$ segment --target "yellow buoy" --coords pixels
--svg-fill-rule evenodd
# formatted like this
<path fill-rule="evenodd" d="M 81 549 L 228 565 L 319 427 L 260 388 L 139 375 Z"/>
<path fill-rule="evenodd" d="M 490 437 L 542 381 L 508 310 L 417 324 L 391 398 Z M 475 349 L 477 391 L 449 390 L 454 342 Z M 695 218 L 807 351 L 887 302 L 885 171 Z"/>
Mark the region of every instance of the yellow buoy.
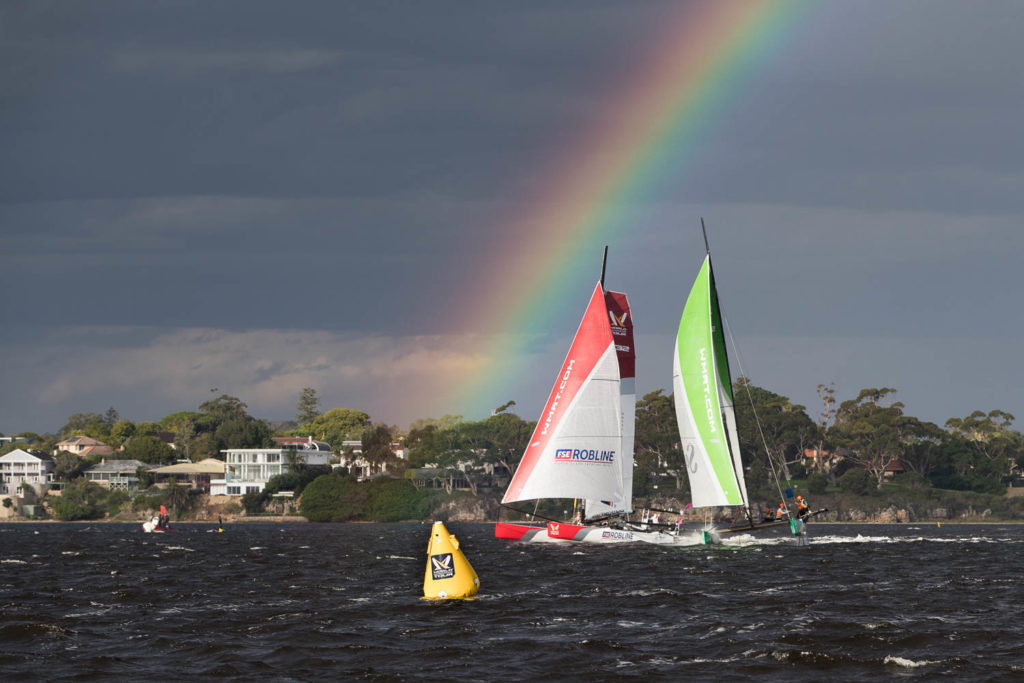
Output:
<path fill-rule="evenodd" d="M 454 535 L 449 533 L 442 522 L 434 522 L 428 546 L 428 555 L 423 587 L 424 599 L 461 599 L 471 597 L 477 593 L 480 584 L 478 576 L 460 549 L 458 541 Z"/>

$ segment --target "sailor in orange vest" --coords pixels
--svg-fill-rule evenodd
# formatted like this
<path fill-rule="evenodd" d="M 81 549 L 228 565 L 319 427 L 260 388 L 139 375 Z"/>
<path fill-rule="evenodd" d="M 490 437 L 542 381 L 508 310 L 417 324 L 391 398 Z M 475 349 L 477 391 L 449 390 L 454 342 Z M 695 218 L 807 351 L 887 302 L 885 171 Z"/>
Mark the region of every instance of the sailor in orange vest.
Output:
<path fill-rule="evenodd" d="M 780 521 L 785 519 L 789 516 L 789 512 L 784 503 L 785 502 L 781 502 L 777 509 L 775 515 L 776 520 Z"/>
<path fill-rule="evenodd" d="M 764 515 L 763 522 L 769 522 L 774 521 L 774 517 L 773 512 L 770 506 L 766 506 Z"/>
<path fill-rule="evenodd" d="M 798 518 L 802 518 L 809 513 L 809 507 L 806 501 L 799 494 L 796 498 L 797 504 L 797 512 Z"/>

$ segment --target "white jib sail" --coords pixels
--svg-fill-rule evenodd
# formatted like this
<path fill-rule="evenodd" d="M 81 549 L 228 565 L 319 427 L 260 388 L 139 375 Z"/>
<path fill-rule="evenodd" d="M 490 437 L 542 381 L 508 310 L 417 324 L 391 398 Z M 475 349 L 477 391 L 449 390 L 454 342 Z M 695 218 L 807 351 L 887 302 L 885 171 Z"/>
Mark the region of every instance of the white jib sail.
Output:
<path fill-rule="evenodd" d="M 619 363 L 605 306 L 603 289 L 598 284 L 552 390 L 540 419 L 503 499 L 502 503 L 547 498 L 576 498 L 621 501 L 623 497 L 622 462 L 622 425 Z"/>

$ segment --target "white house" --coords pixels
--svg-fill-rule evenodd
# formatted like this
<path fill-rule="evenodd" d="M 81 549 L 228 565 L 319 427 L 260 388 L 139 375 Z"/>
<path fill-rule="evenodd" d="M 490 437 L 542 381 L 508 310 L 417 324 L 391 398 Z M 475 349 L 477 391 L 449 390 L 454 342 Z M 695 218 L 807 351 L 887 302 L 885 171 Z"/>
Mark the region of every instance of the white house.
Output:
<path fill-rule="evenodd" d="M 250 493 L 260 493 L 272 477 L 291 471 L 293 464 L 302 464 L 314 466 L 328 466 L 333 452 L 329 444 L 308 438 L 299 442 L 284 443 L 279 448 L 231 449 L 223 450 L 226 462 L 225 479 L 211 479 L 210 495 L 223 495 L 240 496 Z"/>
<path fill-rule="evenodd" d="M 51 481 L 54 464 L 52 456 L 38 451 L 27 451 L 18 449 L 0 457 L 0 495 L 20 495 L 21 485 L 25 483 L 32 487 L 38 495 L 44 495 L 48 489 Z"/>
<path fill-rule="evenodd" d="M 357 440 L 343 441 L 342 445 L 343 449 L 339 457 L 338 467 L 347 467 L 350 474 L 359 480 L 363 480 L 372 477 L 375 473 L 380 474 L 387 472 L 387 464 L 383 463 L 379 466 L 375 466 L 363 457 L 362 441 Z M 395 457 L 402 460 L 407 460 L 409 449 L 404 443 L 394 443 L 389 444 Z M 351 456 L 347 455 L 347 451 L 351 451 Z"/>

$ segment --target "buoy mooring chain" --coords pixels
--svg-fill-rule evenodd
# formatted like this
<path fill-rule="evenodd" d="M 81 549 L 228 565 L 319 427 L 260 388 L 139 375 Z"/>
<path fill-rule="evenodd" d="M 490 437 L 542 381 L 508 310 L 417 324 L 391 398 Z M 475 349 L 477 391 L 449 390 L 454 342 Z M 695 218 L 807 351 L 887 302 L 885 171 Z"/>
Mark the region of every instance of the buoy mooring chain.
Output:
<path fill-rule="evenodd" d="M 463 599 L 470 598 L 476 594 L 480 584 L 478 576 L 460 549 L 457 538 L 448 532 L 443 523 L 438 521 L 434 523 L 428 545 L 426 566 L 423 589 L 423 599 Z"/>

